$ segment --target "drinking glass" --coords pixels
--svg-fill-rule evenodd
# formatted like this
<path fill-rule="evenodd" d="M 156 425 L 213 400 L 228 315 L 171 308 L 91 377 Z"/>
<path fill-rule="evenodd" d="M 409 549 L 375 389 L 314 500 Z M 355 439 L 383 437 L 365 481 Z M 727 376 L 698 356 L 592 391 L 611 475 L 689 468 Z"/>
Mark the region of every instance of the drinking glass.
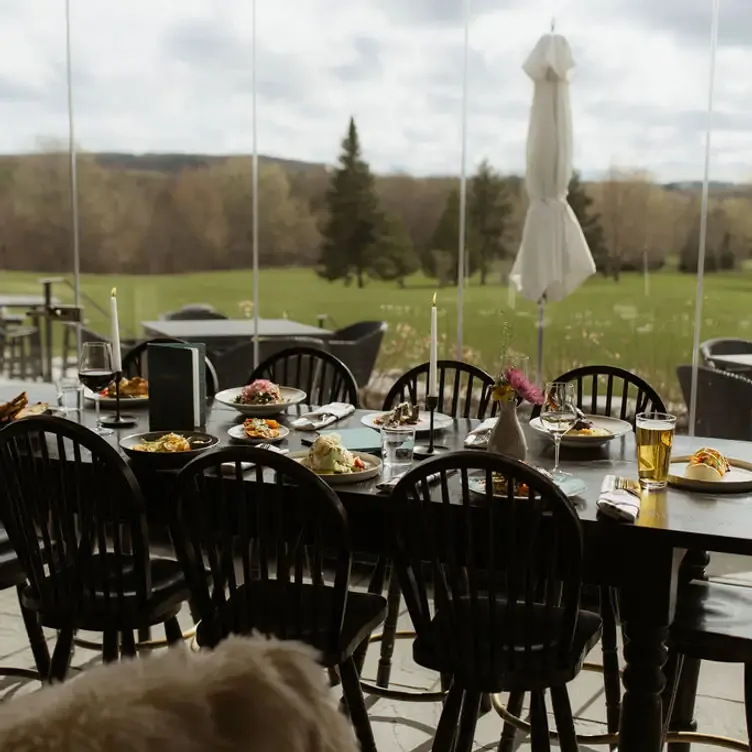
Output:
<path fill-rule="evenodd" d="M 111 435 L 113 431 L 102 426 L 100 415 L 100 392 L 108 386 L 114 378 L 114 365 L 111 344 L 104 342 L 88 342 L 83 344 L 81 359 L 79 367 L 79 379 L 83 385 L 92 391 L 95 395 L 96 417 L 94 432 L 102 436 Z"/>
<path fill-rule="evenodd" d="M 541 424 L 553 436 L 555 451 L 554 467 L 552 473 L 555 480 L 560 480 L 567 475 L 559 470 L 560 447 L 562 436 L 575 425 L 577 418 L 575 384 L 571 382 L 551 382 L 546 385 L 543 404 L 541 408 L 540 417 Z"/>
<path fill-rule="evenodd" d="M 676 421 L 676 416 L 667 413 L 655 412 L 644 412 L 636 415 L 636 436 L 638 467 L 638 474 L 640 485 L 647 490 L 659 489 L 667 486 L 671 453 Z"/>
<path fill-rule="evenodd" d="M 412 464 L 416 432 L 414 426 L 382 426 L 381 433 L 382 460 L 387 478 L 406 472 Z"/>
<path fill-rule="evenodd" d="M 67 416 L 71 413 L 78 413 L 78 418 L 80 422 L 83 400 L 83 388 L 78 378 L 61 376 L 56 382 L 58 408 L 63 414 Z"/>

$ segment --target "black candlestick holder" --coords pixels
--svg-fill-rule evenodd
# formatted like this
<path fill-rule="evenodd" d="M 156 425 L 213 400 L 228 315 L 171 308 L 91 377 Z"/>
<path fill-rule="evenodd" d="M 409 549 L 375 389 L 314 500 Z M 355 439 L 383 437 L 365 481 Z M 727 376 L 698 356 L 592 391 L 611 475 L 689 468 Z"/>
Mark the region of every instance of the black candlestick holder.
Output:
<path fill-rule="evenodd" d="M 449 447 L 435 443 L 435 412 L 438 405 L 438 398 L 435 396 L 427 396 L 425 403 L 426 408 L 429 412 L 429 431 L 427 443 L 416 444 L 414 448 L 414 456 L 418 459 L 425 459 L 449 451 Z"/>
<path fill-rule="evenodd" d="M 101 422 L 103 426 L 111 428 L 118 428 L 135 426 L 137 423 L 136 417 L 129 415 L 121 415 L 120 408 L 120 383 L 123 377 L 122 371 L 115 373 L 115 390 L 116 410 L 114 416 L 105 418 Z"/>

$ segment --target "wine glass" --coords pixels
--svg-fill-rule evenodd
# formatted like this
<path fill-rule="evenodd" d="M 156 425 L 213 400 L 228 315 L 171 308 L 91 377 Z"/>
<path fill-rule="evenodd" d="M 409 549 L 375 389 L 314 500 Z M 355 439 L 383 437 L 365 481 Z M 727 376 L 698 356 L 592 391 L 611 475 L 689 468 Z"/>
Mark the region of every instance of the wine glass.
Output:
<path fill-rule="evenodd" d="M 567 475 L 559 470 L 560 445 L 563 435 L 574 426 L 578 418 L 576 403 L 575 387 L 574 383 L 558 382 L 551 382 L 546 385 L 543 404 L 541 408 L 540 417 L 541 424 L 553 437 L 555 449 L 554 467 L 552 473 L 555 480 L 560 480 Z"/>
<path fill-rule="evenodd" d="M 102 426 L 100 414 L 100 403 L 101 391 L 111 383 L 115 376 L 113 356 L 111 346 L 108 342 L 87 342 L 83 344 L 79 370 L 79 379 L 83 385 L 92 391 L 95 395 L 96 415 L 96 422 L 94 431 L 101 436 L 110 435 L 114 432 Z"/>

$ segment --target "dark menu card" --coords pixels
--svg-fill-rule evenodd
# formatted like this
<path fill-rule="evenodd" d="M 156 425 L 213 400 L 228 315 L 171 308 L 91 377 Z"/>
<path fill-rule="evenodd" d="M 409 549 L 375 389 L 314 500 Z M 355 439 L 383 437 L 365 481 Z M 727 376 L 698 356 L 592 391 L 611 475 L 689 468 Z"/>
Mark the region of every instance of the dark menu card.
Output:
<path fill-rule="evenodd" d="M 149 388 L 149 425 L 151 431 L 190 431 L 202 428 L 206 421 L 205 346 L 201 343 L 181 344 L 148 344 L 147 349 Z"/>

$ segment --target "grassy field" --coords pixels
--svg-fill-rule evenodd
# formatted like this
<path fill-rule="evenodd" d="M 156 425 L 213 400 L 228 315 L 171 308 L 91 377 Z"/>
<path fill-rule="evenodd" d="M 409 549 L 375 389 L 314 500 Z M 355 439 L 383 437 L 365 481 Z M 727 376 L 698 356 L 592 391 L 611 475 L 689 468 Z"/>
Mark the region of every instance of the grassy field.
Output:
<path fill-rule="evenodd" d="M 691 362 L 696 279 L 688 275 L 666 272 L 652 275 L 647 297 L 641 275 L 627 275 L 620 283 L 593 277 L 567 300 L 547 307 L 544 325 L 546 374 L 550 377 L 577 364 L 600 362 L 620 364 L 643 375 L 673 399 L 680 395 L 674 372 L 676 365 Z M 390 323 L 390 333 L 382 354 L 381 368 L 401 368 L 427 358 L 428 311 L 434 290 L 432 281 L 419 277 L 411 278 L 403 290 L 392 284 L 372 283 L 362 290 L 320 280 L 313 271 L 302 269 L 264 269 L 260 279 L 260 315 L 315 323 L 319 313 L 328 315 L 327 327 L 334 328 L 362 319 L 383 319 Z M 117 285 L 123 336 L 140 336 L 140 321 L 151 320 L 186 303 L 203 302 L 212 304 L 231 317 L 244 316 L 242 303 L 252 298 L 252 275 L 248 270 L 167 276 L 84 276 L 81 290 L 107 311 L 109 290 Z M 507 289 L 497 284 L 482 287 L 474 282 L 465 289 L 464 322 L 465 357 L 491 370 L 499 357 L 502 323 L 506 317 L 512 324 L 513 347 L 535 358 L 536 306 L 519 298 L 512 300 Z M 701 337 L 752 336 L 752 272 L 707 276 Z M 457 291 L 453 287 L 439 290 L 440 321 L 443 354 L 452 355 L 456 335 Z M 0 293 L 40 293 L 39 274 L 0 272 Z M 87 324 L 97 331 L 108 332 L 109 323 L 103 315 L 87 305 Z M 72 299 L 70 288 L 60 284 L 55 292 L 64 302 Z"/>

